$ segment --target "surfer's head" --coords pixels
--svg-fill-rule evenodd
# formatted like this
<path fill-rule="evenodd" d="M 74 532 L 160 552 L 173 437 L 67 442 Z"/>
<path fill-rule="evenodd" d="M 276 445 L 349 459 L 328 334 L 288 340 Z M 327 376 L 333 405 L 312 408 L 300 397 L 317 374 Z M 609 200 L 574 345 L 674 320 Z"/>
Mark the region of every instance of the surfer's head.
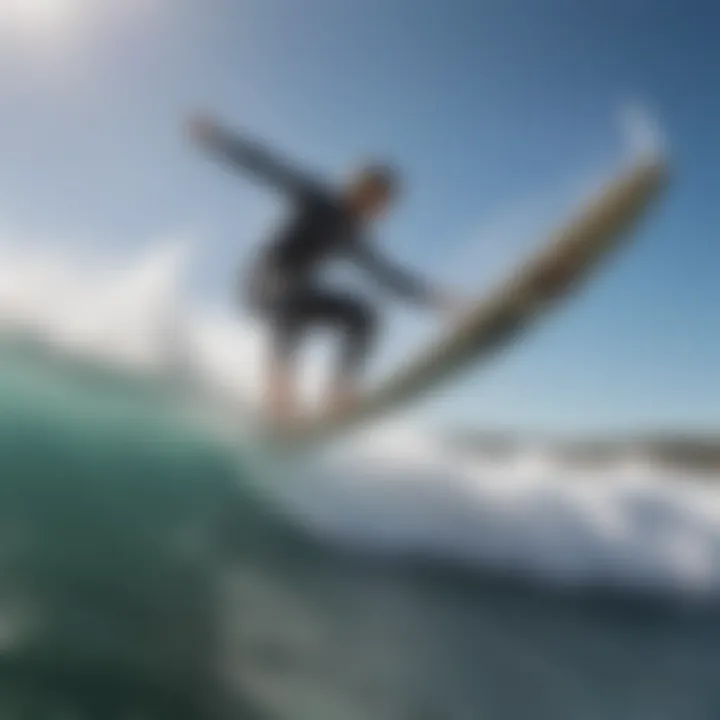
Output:
<path fill-rule="evenodd" d="M 364 219 L 372 219 L 381 215 L 387 210 L 399 192 L 399 178 L 397 172 L 392 168 L 386 165 L 373 164 L 364 166 L 353 175 L 346 189 L 346 196 L 355 213 Z"/>

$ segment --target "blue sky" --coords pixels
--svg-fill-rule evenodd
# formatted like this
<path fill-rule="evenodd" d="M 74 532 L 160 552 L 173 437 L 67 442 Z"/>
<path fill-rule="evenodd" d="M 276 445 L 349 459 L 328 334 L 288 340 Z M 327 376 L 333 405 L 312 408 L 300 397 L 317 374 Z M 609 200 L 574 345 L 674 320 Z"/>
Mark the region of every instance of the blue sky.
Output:
<path fill-rule="evenodd" d="M 238 263 L 270 227 L 282 200 L 203 160 L 186 144 L 179 127 L 186 110 L 203 107 L 277 145 L 300 163 L 338 177 L 364 155 L 391 159 L 404 168 L 408 194 L 381 234 L 390 253 L 450 282 L 456 271 L 466 290 L 479 292 L 494 270 L 538 238 L 538 231 L 570 209 L 574 192 L 621 157 L 617 115 L 629 103 L 642 105 L 658 120 L 669 139 L 676 174 L 669 195 L 643 226 L 637 242 L 575 302 L 478 374 L 446 389 L 429 408 L 450 422 L 568 430 L 650 427 L 720 428 L 720 322 L 720 249 L 716 240 L 719 149 L 720 99 L 712 84 L 720 62 L 717 38 L 720 10 L 707 1 L 446 0 L 157 0 L 153 11 L 105 15 L 88 2 L 86 22 L 64 37 L 5 44 L 0 54 L 0 228 L 5 234 L 49 238 L 58 245 L 86 243 L 108 253 L 126 254 L 167 233 L 188 233 L 198 242 L 191 290 L 205 302 L 230 303 Z M 407 311 L 393 312 L 389 329 L 411 324 Z"/>

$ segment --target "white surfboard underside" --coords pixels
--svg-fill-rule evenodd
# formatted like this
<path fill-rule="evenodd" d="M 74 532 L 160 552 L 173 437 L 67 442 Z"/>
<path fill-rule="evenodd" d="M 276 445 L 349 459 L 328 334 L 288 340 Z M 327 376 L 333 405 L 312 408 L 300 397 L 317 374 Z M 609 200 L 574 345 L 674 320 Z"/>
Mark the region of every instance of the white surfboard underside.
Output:
<path fill-rule="evenodd" d="M 620 172 L 609 182 L 542 246 L 541 250 L 527 260 L 508 278 L 466 312 L 455 324 L 366 394 L 357 405 L 347 412 L 306 420 L 292 437 L 301 444 L 322 442 L 403 407 L 464 371 L 473 368 L 518 337 L 534 323 L 567 300 L 611 252 L 629 241 L 633 227 L 664 186 L 668 173 L 663 157 L 651 157 L 637 160 Z"/>

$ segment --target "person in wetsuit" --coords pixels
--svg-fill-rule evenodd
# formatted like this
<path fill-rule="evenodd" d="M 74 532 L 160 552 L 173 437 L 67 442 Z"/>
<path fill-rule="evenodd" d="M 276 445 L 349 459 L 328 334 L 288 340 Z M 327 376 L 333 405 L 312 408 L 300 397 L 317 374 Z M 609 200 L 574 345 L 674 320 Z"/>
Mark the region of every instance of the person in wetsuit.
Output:
<path fill-rule="evenodd" d="M 294 355 L 300 341 L 308 330 L 320 325 L 334 328 L 344 336 L 338 369 L 331 385 L 328 405 L 331 411 L 347 407 L 356 397 L 357 379 L 369 356 L 376 334 L 376 309 L 367 299 L 323 285 L 320 275 L 324 266 L 332 259 L 343 258 L 358 265 L 400 296 L 424 306 L 441 309 L 450 308 L 452 300 L 409 272 L 380 256 L 369 243 L 366 235 L 369 225 L 385 212 L 398 191 L 398 179 L 390 167 L 369 165 L 355 175 L 346 187 L 334 190 L 290 166 L 258 143 L 227 130 L 205 116 L 191 119 L 189 130 L 202 147 L 248 174 L 281 190 L 292 201 L 292 212 L 288 220 L 263 248 L 247 280 L 244 294 L 251 307 L 269 323 L 273 340 L 273 349 L 268 392 L 271 412 L 275 419 L 289 419 L 296 413 L 294 385 Z"/>

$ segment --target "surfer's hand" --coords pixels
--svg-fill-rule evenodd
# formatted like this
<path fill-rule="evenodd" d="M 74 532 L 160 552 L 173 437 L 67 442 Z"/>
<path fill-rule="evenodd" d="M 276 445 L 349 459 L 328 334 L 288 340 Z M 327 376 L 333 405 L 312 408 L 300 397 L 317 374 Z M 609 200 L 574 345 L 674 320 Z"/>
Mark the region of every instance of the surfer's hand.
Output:
<path fill-rule="evenodd" d="M 216 123 L 208 116 L 204 114 L 197 114 L 190 117 L 187 123 L 187 128 L 189 133 L 192 138 L 201 144 L 207 144 L 212 142 L 217 135 L 218 129 Z"/>
<path fill-rule="evenodd" d="M 455 319 L 462 315 L 467 307 L 467 302 L 454 293 L 444 292 L 436 293 L 434 300 L 434 306 L 438 312 L 449 319 Z"/>

